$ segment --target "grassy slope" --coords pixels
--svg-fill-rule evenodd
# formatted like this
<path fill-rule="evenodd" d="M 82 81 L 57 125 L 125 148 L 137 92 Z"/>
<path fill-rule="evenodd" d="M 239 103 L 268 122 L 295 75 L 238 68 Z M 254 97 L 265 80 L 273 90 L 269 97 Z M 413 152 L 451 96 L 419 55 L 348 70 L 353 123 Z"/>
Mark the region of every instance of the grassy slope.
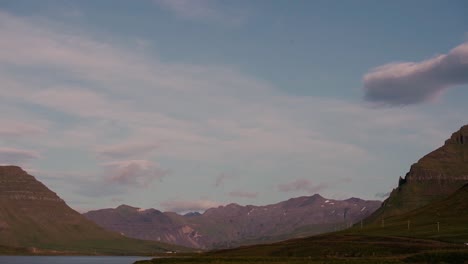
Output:
<path fill-rule="evenodd" d="M 468 242 L 468 185 L 466 185 L 448 197 L 407 213 L 401 215 L 389 217 L 384 219 L 384 227 L 382 227 L 382 222 L 373 223 L 361 229 L 360 224 L 355 225 L 354 227 L 346 231 L 347 233 L 373 235 L 388 235 L 434 239 L 458 243 L 464 243 Z M 439 222 L 439 232 L 437 228 L 437 222 Z"/>

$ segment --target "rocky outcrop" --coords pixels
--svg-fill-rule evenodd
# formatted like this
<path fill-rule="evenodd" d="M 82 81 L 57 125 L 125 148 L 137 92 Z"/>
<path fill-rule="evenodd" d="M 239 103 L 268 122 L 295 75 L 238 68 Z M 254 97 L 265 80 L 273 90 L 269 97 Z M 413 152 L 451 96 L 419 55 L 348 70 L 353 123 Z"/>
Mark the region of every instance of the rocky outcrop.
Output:
<path fill-rule="evenodd" d="M 372 221 L 381 221 L 379 219 L 394 215 L 398 215 L 426 205 L 432 202 L 446 197 L 453 193 L 468 182 L 468 125 L 465 125 L 453 134 L 450 138 L 446 140 L 443 146 L 426 155 L 416 163 L 412 165 L 409 171 L 404 178 L 400 177 L 398 187 L 392 191 L 388 199 L 384 201 L 381 208 L 368 219 Z"/>
<path fill-rule="evenodd" d="M 317 194 L 309 197 L 300 197 L 291 199 L 276 204 L 261 206 L 231 204 L 209 209 L 202 214 L 189 214 L 184 216 L 169 212 L 163 213 L 154 209 L 143 210 L 134 207 L 120 206 L 115 209 L 106 209 L 88 212 L 85 216 L 103 227 L 135 238 L 148 239 L 207 249 L 232 247 L 251 243 L 268 242 L 321 233 L 344 228 L 360 220 L 369 215 L 380 206 L 380 201 L 367 201 L 356 198 L 351 198 L 343 201 L 324 198 Z"/>

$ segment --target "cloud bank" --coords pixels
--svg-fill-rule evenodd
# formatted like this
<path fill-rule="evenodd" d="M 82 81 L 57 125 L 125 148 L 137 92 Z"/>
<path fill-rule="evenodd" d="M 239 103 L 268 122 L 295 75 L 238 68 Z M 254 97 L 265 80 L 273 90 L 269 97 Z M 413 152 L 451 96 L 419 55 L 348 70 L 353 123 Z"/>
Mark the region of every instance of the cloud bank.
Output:
<path fill-rule="evenodd" d="M 365 96 L 366 100 L 380 104 L 395 105 L 404 105 L 420 103 L 432 100 L 441 95 L 447 89 L 459 85 L 468 84 L 468 41 L 451 50 L 449 53 L 441 55 L 419 62 L 408 62 L 392 63 L 377 67 L 373 69 L 363 77 Z"/>

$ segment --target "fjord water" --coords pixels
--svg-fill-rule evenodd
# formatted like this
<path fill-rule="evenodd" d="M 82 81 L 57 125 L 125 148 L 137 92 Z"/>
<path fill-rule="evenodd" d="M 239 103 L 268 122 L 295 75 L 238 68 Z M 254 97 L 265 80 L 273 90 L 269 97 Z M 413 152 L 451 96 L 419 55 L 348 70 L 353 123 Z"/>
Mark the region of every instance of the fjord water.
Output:
<path fill-rule="evenodd" d="M 135 262 L 135 261 L 149 259 L 149 257 L 127 256 L 0 256 L 0 263 L 3 264 L 131 264 Z"/>

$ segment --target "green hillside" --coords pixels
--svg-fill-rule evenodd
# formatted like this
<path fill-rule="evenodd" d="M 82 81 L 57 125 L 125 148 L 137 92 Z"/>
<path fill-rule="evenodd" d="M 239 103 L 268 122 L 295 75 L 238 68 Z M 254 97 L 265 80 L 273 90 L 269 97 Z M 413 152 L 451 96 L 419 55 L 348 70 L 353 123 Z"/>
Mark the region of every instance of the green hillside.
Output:
<path fill-rule="evenodd" d="M 453 194 L 446 198 L 432 203 L 423 207 L 400 215 L 388 217 L 379 222 L 372 222 L 369 224 L 364 220 L 362 230 L 360 223 L 357 224 L 350 229 L 346 231 L 347 233 L 373 235 L 388 235 L 413 237 L 433 239 L 458 243 L 468 243 L 468 183 Z"/>

